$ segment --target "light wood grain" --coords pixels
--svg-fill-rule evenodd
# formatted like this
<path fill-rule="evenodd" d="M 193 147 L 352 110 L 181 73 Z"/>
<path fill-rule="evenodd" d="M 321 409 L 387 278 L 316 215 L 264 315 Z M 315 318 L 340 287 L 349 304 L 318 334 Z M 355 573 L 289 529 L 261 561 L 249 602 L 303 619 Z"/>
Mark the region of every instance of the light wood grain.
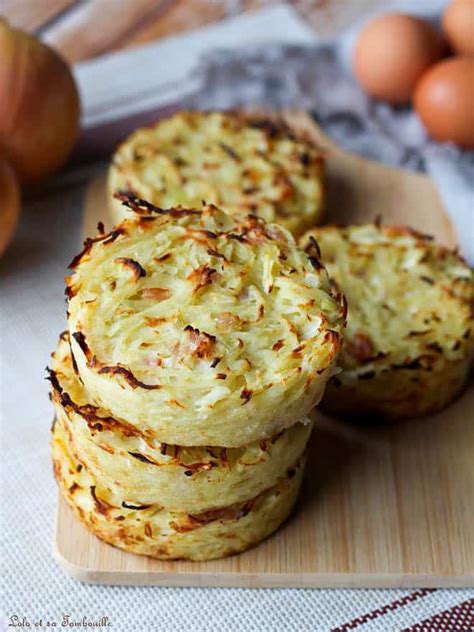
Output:
<path fill-rule="evenodd" d="M 472 461 L 474 442 L 474 389 L 471 385 L 464 396 L 443 412 L 433 417 L 377 427 L 347 424 L 321 416 L 311 441 L 307 474 L 301 500 L 295 514 L 279 532 L 257 547 L 241 555 L 206 563 L 162 562 L 125 553 L 99 541 L 77 522 L 63 500 L 59 501 L 55 546 L 55 557 L 68 573 L 82 581 L 98 583 L 215 586 L 377 587 L 452 586 L 474 586 L 474 467 Z M 305 115 L 293 113 L 286 118 L 295 128 L 304 128 L 328 148 L 329 205 L 327 219 L 332 221 L 351 220 L 361 223 L 381 212 L 387 222 L 409 222 L 453 246 L 456 238 L 431 182 L 424 176 L 389 168 L 360 158 L 336 148 Z M 86 201 L 85 232 L 90 235 L 99 219 L 107 220 L 104 181 L 102 177 L 92 182 Z"/>
<path fill-rule="evenodd" d="M 189 0 L 176 0 L 172 2 L 167 2 L 159 16 L 142 26 L 126 44 L 127 47 L 136 45 L 195 29 L 221 20 L 244 11 L 257 9 L 271 4 L 271 0 L 248 0 L 244 3 L 235 3 L 235 10 L 229 9 L 229 3 L 223 2 L 211 2 L 207 0 L 193 0 L 191 7 Z"/>
<path fill-rule="evenodd" d="M 61 52 L 68 62 L 75 63 L 85 58 L 91 58 L 122 47 L 126 41 L 135 34 L 137 30 L 159 14 L 161 9 L 168 4 L 166 0 L 135 0 L 131 2 L 127 0 L 115 0 L 111 2 L 105 2 L 101 0 L 90 0 L 86 3 L 76 4 L 73 10 L 66 15 L 44 34 L 43 40 Z"/>
<path fill-rule="evenodd" d="M 76 0 L 0 0 L 0 14 L 6 17 L 12 26 L 28 31 L 35 31 L 46 25 L 51 20 L 57 17 L 74 4 Z"/>
<path fill-rule="evenodd" d="M 218 21 L 232 14 L 225 2 L 215 2 L 208 0 L 113 0 L 113 2 L 102 0 L 89 0 L 84 3 L 76 3 L 73 9 L 51 27 L 44 30 L 43 39 L 49 44 L 59 50 L 70 63 L 74 63 L 113 51 L 184 32 Z M 247 0 L 244 6 L 238 7 L 237 14 L 244 10 L 258 8 L 269 3 L 264 0 Z"/>
<path fill-rule="evenodd" d="M 247 11 L 275 4 L 273 0 L 171 0 L 0 0 L 0 12 L 18 27 L 38 33 L 47 41 L 59 50 L 68 61 L 76 62 L 121 49 L 193 29 Z M 388 4 L 391 0 L 359 0 L 352 2 L 345 0 L 287 0 L 286 4 L 291 5 L 304 21 L 308 22 L 321 37 L 328 38 L 336 35 L 365 15 Z"/>

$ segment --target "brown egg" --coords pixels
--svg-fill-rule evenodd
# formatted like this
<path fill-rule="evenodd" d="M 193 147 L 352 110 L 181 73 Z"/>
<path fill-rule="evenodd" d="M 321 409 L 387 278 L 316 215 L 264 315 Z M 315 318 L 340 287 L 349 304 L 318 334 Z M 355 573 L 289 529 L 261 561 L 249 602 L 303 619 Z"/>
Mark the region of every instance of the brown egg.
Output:
<path fill-rule="evenodd" d="M 360 33 L 354 49 L 353 60 L 353 69 L 357 79 L 365 91 L 372 96 L 397 105 L 409 102 L 417 82 L 427 68 L 440 59 L 444 51 L 444 43 L 442 37 L 426 22 L 413 16 L 402 14 L 389 14 L 375 19 L 367 24 Z"/>
<path fill-rule="evenodd" d="M 474 0 L 453 0 L 444 12 L 442 22 L 443 30 L 452 48 L 457 52 L 461 54 L 474 55 Z"/>
<path fill-rule="evenodd" d="M 474 149 L 474 57 L 461 56 L 447 59 L 437 64 L 428 70 L 417 85 L 414 97 L 414 105 L 418 114 L 430 135 L 438 141 L 451 141 L 462 147 Z"/>

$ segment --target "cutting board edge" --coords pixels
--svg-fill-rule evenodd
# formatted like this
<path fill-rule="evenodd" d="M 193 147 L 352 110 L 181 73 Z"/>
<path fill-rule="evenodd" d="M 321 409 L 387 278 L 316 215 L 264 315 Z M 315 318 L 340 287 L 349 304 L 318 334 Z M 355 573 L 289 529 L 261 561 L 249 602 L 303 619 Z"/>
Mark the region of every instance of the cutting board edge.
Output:
<path fill-rule="evenodd" d="M 153 586 L 174 587 L 217 587 L 240 588 L 391 588 L 405 589 L 418 588 L 474 588 L 474 573 L 459 575 L 447 575 L 423 573 L 392 573 L 320 572 L 282 573 L 268 572 L 255 573 L 241 572 L 165 571 L 148 569 L 129 571 L 118 569 L 101 570 L 83 566 L 68 557 L 61 550 L 58 534 L 61 511 L 70 511 L 58 491 L 53 547 L 53 557 L 60 568 L 70 577 L 82 583 L 94 585 Z M 119 554 L 141 559 L 148 559 L 119 550 Z M 110 545 L 99 541 L 98 546 L 104 549 L 115 549 Z M 82 526 L 74 519 L 78 528 L 82 530 Z"/>
<path fill-rule="evenodd" d="M 396 588 L 400 589 L 423 588 L 474 588 L 474 575 L 448 576 L 437 576 L 422 574 L 362 573 L 252 573 L 218 572 L 220 573 L 151 571 L 147 570 L 137 571 L 96 570 L 80 566 L 69 560 L 60 552 L 55 541 L 53 556 L 56 562 L 68 576 L 82 583 L 97 585 L 188 587 L 262 588 L 345 588 L 349 589 L 380 588 Z"/>

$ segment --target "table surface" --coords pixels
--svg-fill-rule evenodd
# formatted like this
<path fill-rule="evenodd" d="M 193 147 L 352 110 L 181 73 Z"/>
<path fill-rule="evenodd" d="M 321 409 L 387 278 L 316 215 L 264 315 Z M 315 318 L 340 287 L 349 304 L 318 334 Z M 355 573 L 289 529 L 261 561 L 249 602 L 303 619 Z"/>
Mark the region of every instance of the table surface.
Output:
<path fill-rule="evenodd" d="M 271 0 L 0 0 L 0 12 L 14 25 L 36 34 L 59 50 L 69 62 L 74 63 L 101 55 L 112 51 L 129 47 L 190 30 L 243 12 L 277 4 Z M 359 17 L 376 8 L 388 4 L 388 0 L 358 0 L 352 3 L 345 0 L 290 0 L 285 3 L 294 7 L 303 20 L 308 22 L 321 37 L 332 37 Z"/>

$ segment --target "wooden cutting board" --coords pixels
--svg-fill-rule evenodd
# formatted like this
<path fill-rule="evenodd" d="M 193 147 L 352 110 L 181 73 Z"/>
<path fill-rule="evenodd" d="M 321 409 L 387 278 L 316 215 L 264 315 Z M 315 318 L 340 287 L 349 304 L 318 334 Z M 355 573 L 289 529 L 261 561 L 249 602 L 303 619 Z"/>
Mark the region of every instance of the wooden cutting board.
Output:
<path fill-rule="evenodd" d="M 80 580 L 93 583 L 179 586 L 306 587 L 363 587 L 474 586 L 474 389 L 472 383 L 465 394 L 444 412 L 433 417 L 377 427 L 348 424 L 322 416 L 311 440 L 307 473 L 301 498 L 294 515 L 277 533 L 255 548 L 240 555 L 205 563 L 179 561 L 163 562 L 126 553 L 99 541 L 77 522 L 64 501 L 59 499 L 55 540 L 55 557 L 67 573 Z M 444 244 L 455 245 L 455 234 L 431 181 L 423 175 L 386 167 L 341 150 L 327 138 L 305 113 L 288 113 L 285 118 L 296 129 L 304 129 L 328 149 L 328 221 L 362 223 L 380 215 L 386 223 L 406 223 L 431 234 Z M 90 183 L 85 204 L 84 233 L 93 236 L 98 220 L 108 223 L 104 175 Z"/>

